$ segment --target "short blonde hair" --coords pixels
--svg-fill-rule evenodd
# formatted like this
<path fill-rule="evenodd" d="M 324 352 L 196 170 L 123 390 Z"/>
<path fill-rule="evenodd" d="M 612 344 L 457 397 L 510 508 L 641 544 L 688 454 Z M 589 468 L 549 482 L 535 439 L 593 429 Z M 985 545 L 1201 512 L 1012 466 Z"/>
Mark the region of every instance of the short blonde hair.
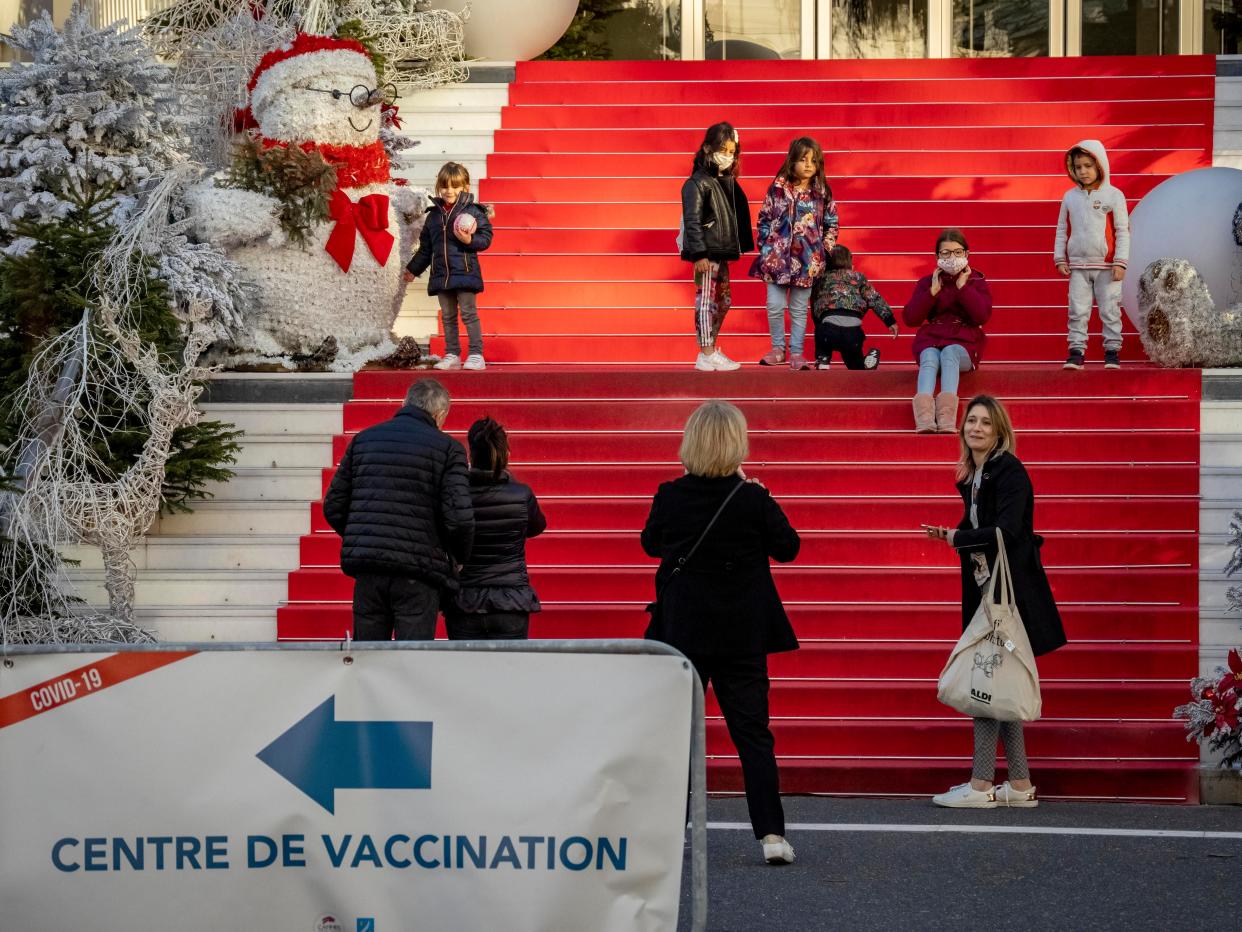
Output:
<path fill-rule="evenodd" d="M 987 411 L 996 435 L 996 444 L 988 454 L 989 458 L 1001 452 L 1016 453 L 1016 436 L 1007 410 L 999 400 L 986 394 L 980 394 L 971 399 L 966 406 L 961 426 L 958 431 L 959 443 L 959 457 L 955 477 L 958 483 L 973 478 L 975 466 L 972 452 L 966 443 L 965 434 L 966 419 L 973 407 L 982 406 Z"/>
<path fill-rule="evenodd" d="M 709 478 L 719 478 L 735 473 L 749 454 L 747 422 L 744 415 L 737 407 L 725 401 L 713 399 L 703 403 L 688 418 L 678 456 L 688 473 Z"/>

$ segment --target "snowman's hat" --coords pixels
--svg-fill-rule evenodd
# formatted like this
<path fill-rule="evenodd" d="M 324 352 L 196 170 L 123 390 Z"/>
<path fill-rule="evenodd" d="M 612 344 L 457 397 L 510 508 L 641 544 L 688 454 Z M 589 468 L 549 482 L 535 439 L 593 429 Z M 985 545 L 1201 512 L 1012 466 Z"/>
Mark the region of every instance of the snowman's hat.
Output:
<path fill-rule="evenodd" d="M 355 72 L 359 66 L 357 56 L 361 56 L 366 70 L 374 76 L 374 65 L 366 48 L 356 40 L 332 36 L 298 33 L 290 45 L 268 52 L 257 65 L 248 84 L 250 95 L 250 111 L 261 110 L 265 100 L 278 88 L 300 80 L 315 78 L 338 71 Z"/>

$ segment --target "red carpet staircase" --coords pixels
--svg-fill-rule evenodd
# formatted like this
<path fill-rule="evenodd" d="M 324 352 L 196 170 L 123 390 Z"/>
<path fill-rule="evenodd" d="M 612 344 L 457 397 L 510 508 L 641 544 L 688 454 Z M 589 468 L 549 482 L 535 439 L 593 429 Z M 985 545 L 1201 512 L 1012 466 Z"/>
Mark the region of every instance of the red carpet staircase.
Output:
<path fill-rule="evenodd" d="M 699 399 L 721 395 L 739 403 L 751 421 L 752 453 L 746 469 L 767 483 L 804 537 L 802 555 L 775 575 L 804 648 L 771 659 L 773 728 L 787 792 L 926 794 L 960 781 L 969 767 L 970 729 L 934 698 L 934 680 L 960 627 L 958 568 L 950 550 L 919 537 L 918 523 L 956 522 L 961 508 L 951 484 L 956 438 L 911 433 L 909 335 L 875 340 L 885 354 L 880 371 L 695 373 L 687 270 L 672 253 L 680 182 L 705 124 L 726 117 L 741 129 L 746 190 L 759 199 L 790 138 L 806 131 L 822 142 L 842 214 L 842 240 L 895 307 L 930 267 L 933 235 L 944 224 L 965 227 L 977 267 L 990 276 L 997 305 L 984 367 L 964 380 L 962 395 L 987 389 L 1008 401 L 1038 496 L 1036 523 L 1072 644 L 1042 661 L 1046 717 L 1030 729 L 1028 745 L 1042 795 L 1197 801 L 1197 751 L 1170 716 L 1197 667 L 1199 374 L 1145 368 L 1137 336 L 1130 335 L 1122 372 L 1101 371 L 1097 323 L 1086 373 L 1062 373 L 1065 287 L 1049 263 L 1057 201 L 1067 184 L 1059 154 L 1081 137 L 1101 138 L 1111 149 L 1116 182 L 1134 201 L 1169 174 L 1210 164 L 1212 59 L 1183 58 L 796 63 L 521 63 L 480 195 L 496 207 L 497 243 L 484 262 L 488 286 L 481 300 L 489 372 L 440 374 L 455 398 L 447 429 L 460 435 L 475 418 L 491 414 L 511 430 L 514 472 L 540 494 L 551 529 L 529 546 L 532 577 L 546 608 L 532 623 L 533 637 L 639 636 L 653 572 L 636 539 L 656 484 L 675 475 L 680 428 Z M 278 623 L 281 639 L 340 639 L 350 627 L 350 581 L 338 571 L 339 544 L 316 506 Z M 741 261 L 722 346 L 737 359 L 756 360 L 767 342 L 761 288 Z M 360 372 L 335 453 L 339 459 L 350 434 L 392 414 L 415 373 Z M 738 789 L 741 777 L 722 721 L 709 703 L 709 765 L 713 787 Z M 831 104 L 787 105 L 790 93 Z"/>

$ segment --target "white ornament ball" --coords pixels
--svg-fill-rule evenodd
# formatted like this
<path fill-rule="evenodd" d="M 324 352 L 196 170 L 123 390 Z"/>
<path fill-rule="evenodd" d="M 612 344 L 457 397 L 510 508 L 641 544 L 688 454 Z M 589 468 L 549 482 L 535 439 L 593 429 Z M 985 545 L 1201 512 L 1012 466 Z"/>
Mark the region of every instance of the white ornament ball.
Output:
<path fill-rule="evenodd" d="M 465 25 L 465 44 L 467 57 L 489 61 L 516 61 L 533 59 L 556 43 L 570 25 L 578 9 L 578 0 L 469 0 L 469 16 Z M 432 8 L 460 12 L 467 4 L 467 0 L 432 0 Z"/>
<path fill-rule="evenodd" d="M 460 236 L 468 236 L 473 234 L 477 229 L 477 222 L 474 216 L 468 213 L 463 213 L 454 220 L 453 226 L 454 232 Z"/>
<path fill-rule="evenodd" d="M 1242 249 L 1234 239 L 1234 216 L 1242 200 L 1242 170 L 1221 167 L 1190 171 L 1168 179 L 1146 194 L 1130 216 L 1132 235 L 1128 269 L 1123 284 L 1123 304 L 1130 320 L 1139 331 L 1143 331 L 1138 298 L 1140 278 L 1151 263 L 1159 259 L 1177 258 L 1189 261 L 1207 288 L 1218 312 L 1242 302 Z"/>

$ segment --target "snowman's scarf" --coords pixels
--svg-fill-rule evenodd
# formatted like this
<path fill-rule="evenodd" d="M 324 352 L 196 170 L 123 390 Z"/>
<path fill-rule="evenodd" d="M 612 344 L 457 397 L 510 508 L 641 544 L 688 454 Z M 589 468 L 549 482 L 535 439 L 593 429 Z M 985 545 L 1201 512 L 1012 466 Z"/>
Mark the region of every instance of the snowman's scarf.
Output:
<path fill-rule="evenodd" d="M 375 184 L 388 184 L 391 180 L 389 156 L 382 142 L 378 140 L 367 146 L 338 145 L 308 141 L 298 144 L 299 148 L 306 152 L 318 152 L 324 160 L 336 168 L 338 189 L 354 188 Z M 291 143 L 267 137 L 260 137 L 263 148 L 288 148 Z"/>
<path fill-rule="evenodd" d="M 391 181 L 389 157 L 381 140 L 366 146 L 342 146 L 308 141 L 298 145 L 305 152 L 317 152 L 337 169 L 337 187 L 330 199 L 330 217 L 335 223 L 324 248 L 346 274 L 351 267 L 357 236 L 361 235 L 378 264 L 385 266 L 395 241 L 393 234 L 388 231 L 389 199 L 387 195 L 375 193 L 364 196 L 355 203 L 343 190 L 378 184 L 386 184 Z M 263 148 L 287 148 L 290 143 L 261 136 Z"/>

